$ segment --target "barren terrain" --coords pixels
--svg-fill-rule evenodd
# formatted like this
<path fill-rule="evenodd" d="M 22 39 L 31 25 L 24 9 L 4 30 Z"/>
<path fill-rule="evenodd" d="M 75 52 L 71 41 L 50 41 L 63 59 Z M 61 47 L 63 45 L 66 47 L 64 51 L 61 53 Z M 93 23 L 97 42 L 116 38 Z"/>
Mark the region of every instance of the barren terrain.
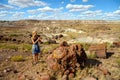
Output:
<path fill-rule="evenodd" d="M 52 20 L 45 20 L 41 21 L 33 20 L 22 20 L 20 21 L 0 21 L 0 80 L 41 80 L 40 75 L 44 73 L 50 76 L 50 80 L 61 80 L 65 77 L 63 76 L 54 74 L 54 73 L 49 70 L 47 65 L 46 63 L 46 59 L 50 54 L 50 52 L 54 49 L 60 45 L 58 44 L 63 41 L 67 41 L 69 45 L 74 43 L 78 44 L 82 44 L 86 54 L 90 54 L 89 53 L 88 49 L 91 44 L 99 44 L 104 43 L 107 45 L 107 49 L 106 53 L 107 57 L 105 58 L 99 58 L 93 57 L 87 60 L 85 64 L 90 64 L 90 66 L 86 66 L 77 70 L 74 77 L 71 77 L 70 80 L 120 80 L 120 44 L 117 46 L 112 43 L 116 42 L 120 42 L 120 22 L 118 21 L 109 21 L 95 20 L 91 21 L 71 20 L 56 20 L 58 21 Z M 42 39 L 43 43 L 41 44 L 40 45 L 42 50 L 39 56 L 39 63 L 35 65 L 32 64 L 32 56 L 31 49 L 32 45 L 30 37 L 30 35 L 33 30 L 37 30 L 38 34 L 42 36 L 43 40 Z M 102 63 L 101 64 L 97 66 L 93 64 L 98 62 Z M 59 36 L 62 35 L 61 37 Z M 89 57 L 91 56 L 86 56 Z"/>

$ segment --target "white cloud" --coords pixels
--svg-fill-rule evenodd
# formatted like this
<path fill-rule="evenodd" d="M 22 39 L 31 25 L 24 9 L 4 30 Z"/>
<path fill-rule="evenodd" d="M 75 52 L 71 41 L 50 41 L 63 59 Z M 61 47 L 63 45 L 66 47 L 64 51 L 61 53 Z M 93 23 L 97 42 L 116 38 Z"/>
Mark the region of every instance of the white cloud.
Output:
<path fill-rule="evenodd" d="M 0 14 L 0 18 L 5 17 L 7 15 L 7 11 L 1 11 Z"/>
<path fill-rule="evenodd" d="M 115 10 L 117 11 L 109 12 L 105 12 L 102 17 L 102 18 L 108 20 L 106 19 L 111 20 L 120 20 L 120 10 Z"/>
<path fill-rule="evenodd" d="M 11 15 L 13 12 L 4 11 L 0 11 L 0 16 L 3 20 L 2 16 L 3 17 L 7 18 L 7 15 Z"/>
<path fill-rule="evenodd" d="M 38 12 L 38 10 L 28 10 L 27 12 L 31 14 L 34 14 Z"/>
<path fill-rule="evenodd" d="M 4 4 L 0 4 L 0 9 L 5 9 L 3 10 L 8 9 L 12 9 L 14 7 L 9 5 Z"/>
<path fill-rule="evenodd" d="M 88 0 L 81 0 L 84 2 L 88 2 Z"/>
<path fill-rule="evenodd" d="M 48 4 L 46 3 L 41 1 L 33 0 L 8 0 L 8 3 L 12 5 L 18 6 L 22 8 L 33 6 L 46 6 Z"/>
<path fill-rule="evenodd" d="M 24 17 L 22 16 L 26 13 L 22 12 L 16 12 L 11 16 L 15 19 L 19 19 Z"/>
<path fill-rule="evenodd" d="M 75 5 L 69 4 L 66 6 L 67 10 L 68 8 L 70 12 L 80 11 L 84 11 L 89 9 L 95 6 L 91 5 Z"/>
<path fill-rule="evenodd" d="M 62 10 L 63 8 L 64 7 L 59 8 L 55 8 L 55 9 L 49 7 L 45 7 L 43 8 L 39 8 L 38 11 L 45 12 L 57 12 Z"/>
<path fill-rule="evenodd" d="M 97 10 L 95 11 L 88 11 L 82 12 L 82 14 L 91 16 L 102 15 L 102 10 Z"/>
<path fill-rule="evenodd" d="M 28 10 L 27 12 L 31 14 L 34 14 L 38 12 L 58 12 L 62 10 L 63 8 L 64 7 L 56 8 L 52 8 L 47 6 L 43 8 L 39 8 L 35 10 Z"/>
<path fill-rule="evenodd" d="M 120 15 L 120 10 L 117 10 L 112 13 L 119 15 Z"/>

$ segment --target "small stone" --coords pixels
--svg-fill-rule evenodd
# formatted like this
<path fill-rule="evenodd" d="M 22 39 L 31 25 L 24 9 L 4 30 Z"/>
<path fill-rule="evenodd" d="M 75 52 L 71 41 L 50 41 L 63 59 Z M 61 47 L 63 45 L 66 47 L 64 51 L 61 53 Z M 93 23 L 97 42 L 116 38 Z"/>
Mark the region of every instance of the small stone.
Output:
<path fill-rule="evenodd" d="M 7 59 L 4 61 L 8 62 L 10 60 Z"/>
<path fill-rule="evenodd" d="M 68 77 L 70 78 L 68 79 L 74 78 L 74 73 L 70 73 Z"/>
<path fill-rule="evenodd" d="M 6 69 L 8 73 L 9 72 L 12 70 L 9 68 Z"/>
<path fill-rule="evenodd" d="M 102 71 L 104 75 L 110 75 L 111 74 L 107 69 L 103 69 L 103 71 Z"/>
<path fill-rule="evenodd" d="M 6 68 L 5 70 L 3 70 L 4 73 L 8 73 L 7 72 Z"/>

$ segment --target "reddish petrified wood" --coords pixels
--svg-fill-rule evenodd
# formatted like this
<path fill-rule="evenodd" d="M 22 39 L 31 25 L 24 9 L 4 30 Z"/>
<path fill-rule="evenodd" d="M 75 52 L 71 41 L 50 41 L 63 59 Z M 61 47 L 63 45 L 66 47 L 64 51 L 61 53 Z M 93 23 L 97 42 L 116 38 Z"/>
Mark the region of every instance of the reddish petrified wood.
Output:
<path fill-rule="evenodd" d="M 83 45 L 77 44 L 68 45 L 66 41 L 65 43 L 65 41 L 61 43 L 59 47 L 52 51 L 52 52 L 53 53 L 48 56 L 46 61 L 48 65 L 48 68 L 52 71 L 56 73 L 57 72 L 61 72 L 62 75 L 69 75 L 70 73 L 70 77 L 72 76 L 71 72 L 72 73 L 74 74 L 76 71 L 76 69 L 81 68 L 79 67 L 84 66 L 84 64 L 87 58 L 86 54 L 82 46 Z"/>
<path fill-rule="evenodd" d="M 106 49 L 106 44 L 97 44 L 95 45 L 91 45 L 88 50 L 91 52 L 89 53 L 95 53 L 97 57 L 102 58 L 106 58 L 106 53 L 107 47 Z"/>

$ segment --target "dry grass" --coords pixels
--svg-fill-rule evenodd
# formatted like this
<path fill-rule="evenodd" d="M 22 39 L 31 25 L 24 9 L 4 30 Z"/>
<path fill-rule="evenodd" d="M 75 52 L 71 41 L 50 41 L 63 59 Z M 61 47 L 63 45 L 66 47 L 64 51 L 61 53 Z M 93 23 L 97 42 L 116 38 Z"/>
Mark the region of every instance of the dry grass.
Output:
<path fill-rule="evenodd" d="M 120 58 L 118 58 L 117 57 L 116 62 L 120 68 Z"/>
<path fill-rule="evenodd" d="M 22 55 L 18 55 L 11 57 L 11 61 L 20 62 L 25 60 Z"/>
<path fill-rule="evenodd" d="M 0 49 L 11 49 L 21 51 L 30 51 L 32 47 L 32 45 L 30 44 L 25 43 L 21 44 L 11 43 L 0 43 Z"/>

